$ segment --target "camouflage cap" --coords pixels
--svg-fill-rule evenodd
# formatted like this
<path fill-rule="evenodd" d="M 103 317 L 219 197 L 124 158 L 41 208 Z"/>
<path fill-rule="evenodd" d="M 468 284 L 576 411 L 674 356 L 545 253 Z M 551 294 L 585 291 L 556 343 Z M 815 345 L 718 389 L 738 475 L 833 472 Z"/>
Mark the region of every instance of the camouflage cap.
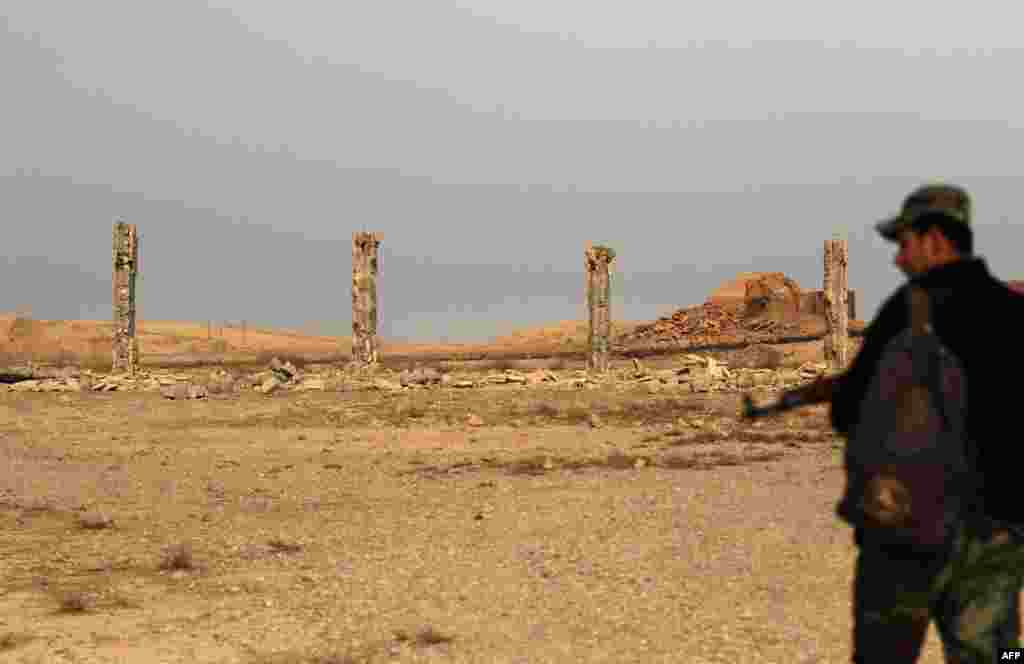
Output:
<path fill-rule="evenodd" d="M 902 231 L 912 227 L 919 220 L 930 215 L 941 215 L 970 227 L 971 221 L 971 202 L 968 193 L 958 186 L 947 184 L 930 184 L 917 188 L 905 199 L 900 213 L 877 223 L 876 228 L 881 235 L 890 241 L 896 241 Z"/>

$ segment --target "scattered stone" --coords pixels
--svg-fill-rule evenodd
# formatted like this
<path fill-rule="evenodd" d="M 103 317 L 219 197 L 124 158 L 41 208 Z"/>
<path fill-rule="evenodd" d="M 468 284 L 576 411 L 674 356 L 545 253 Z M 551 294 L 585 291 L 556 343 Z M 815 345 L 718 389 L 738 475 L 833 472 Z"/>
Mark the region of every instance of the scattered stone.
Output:
<path fill-rule="evenodd" d="M 79 516 L 79 525 L 83 528 L 89 530 L 97 530 L 109 528 L 113 526 L 113 519 L 107 514 L 100 512 L 88 512 Z"/>
<path fill-rule="evenodd" d="M 193 384 L 187 384 L 187 395 L 189 399 L 202 399 L 208 396 L 207 388 L 201 385 Z"/>
<path fill-rule="evenodd" d="M 763 344 L 754 344 L 740 351 L 735 357 L 731 358 L 730 362 L 738 368 L 753 369 L 778 369 L 784 359 L 784 355 L 782 351 L 777 348 Z"/>
<path fill-rule="evenodd" d="M 797 368 L 780 369 L 732 367 L 709 356 L 688 354 L 681 357 L 676 368 L 653 371 L 647 369 L 637 360 L 616 371 L 593 375 L 583 371 L 560 373 L 540 368 L 524 373 L 512 370 L 481 376 L 443 374 L 434 368 L 418 368 L 398 373 L 381 366 L 349 374 L 337 367 L 319 366 L 316 373 L 301 374 L 292 364 L 275 359 L 266 370 L 243 377 L 236 377 L 224 369 L 209 370 L 191 373 L 148 372 L 100 374 L 71 367 L 56 370 L 33 369 L 32 377 L 6 383 L 0 380 L 1 389 L 14 392 L 145 391 L 159 392 L 167 399 L 201 399 L 213 395 L 237 392 L 249 386 L 263 395 L 284 390 L 297 392 L 376 389 L 393 392 L 442 386 L 460 389 L 486 389 L 490 386 L 539 386 L 547 384 L 568 390 L 607 388 L 623 390 L 639 386 L 653 394 L 673 387 L 685 393 L 749 392 L 788 389 L 819 378 L 828 372 L 825 362 L 808 362 Z M 0 370 L 0 379 L 8 376 Z M 754 355 L 764 350 L 755 348 Z"/>
<path fill-rule="evenodd" d="M 399 377 L 399 381 L 402 386 L 423 385 L 429 385 L 441 383 L 443 378 L 440 372 L 430 367 L 418 368 L 401 372 Z"/>
<path fill-rule="evenodd" d="M 520 384 L 520 385 L 528 383 L 526 376 L 515 372 L 508 372 L 505 376 L 507 383 Z"/>
<path fill-rule="evenodd" d="M 326 390 L 326 384 L 324 379 L 320 378 L 306 378 L 294 389 L 301 391 L 307 391 L 311 390 L 322 391 Z"/>
<path fill-rule="evenodd" d="M 287 383 L 297 376 L 298 372 L 297 368 L 289 362 L 281 362 L 277 357 L 273 357 L 269 365 L 269 370 L 280 379 L 282 383 Z"/>
<path fill-rule="evenodd" d="M 185 384 L 176 384 L 178 383 L 168 386 L 161 387 L 161 396 L 167 399 L 174 400 L 183 400 L 188 398 L 188 386 Z"/>
<path fill-rule="evenodd" d="M 673 384 L 679 382 L 678 370 L 663 370 L 657 372 L 656 377 L 662 384 Z"/>
<path fill-rule="evenodd" d="M 66 367 L 61 369 L 57 377 L 65 380 L 76 379 L 81 376 L 81 372 L 79 368 L 75 367 Z"/>
<path fill-rule="evenodd" d="M 546 382 L 557 382 L 557 377 L 552 372 L 542 369 L 538 369 L 525 375 L 526 384 L 531 385 L 537 385 Z"/>
<path fill-rule="evenodd" d="M 375 389 L 386 391 L 399 391 L 403 389 L 403 387 L 400 383 L 380 378 L 374 380 L 373 385 Z"/>
<path fill-rule="evenodd" d="M 484 421 L 479 415 L 475 414 L 469 414 L 466 421 L 469 426 L 478 427 L 484 425 Z"/>
<path fill-rule="evenodd" d="M 208 394 L 207 388 L 201 385 L 189 383 L 178 383 L 173 385 L 161 387 L 160 390 L 162 396 L 167 399 L 174 400 L 199 399 L 206 398 Z"/>
<path fill-rule="evenodd" d="M 271 376 L 262 381 L 262 383 L 254 389 L 259 392 L 265 394 L 270 394 L 279 389 L 283 385 L 283 381 L 276 376 Z"/>

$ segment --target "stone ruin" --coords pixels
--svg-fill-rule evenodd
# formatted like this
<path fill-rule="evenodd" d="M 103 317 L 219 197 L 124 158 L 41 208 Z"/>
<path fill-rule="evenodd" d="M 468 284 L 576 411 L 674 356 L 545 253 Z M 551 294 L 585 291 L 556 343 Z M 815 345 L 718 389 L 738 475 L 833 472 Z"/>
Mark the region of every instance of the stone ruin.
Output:
<path fill-rule="evenodd" d="M 355 363 L 344 366 L 310 364 L 301 369 L 275 358 L 265 369 L 253 372 L 230 371 L 225 369 L 157 370 L 139 370 L 134 374 L 97 372 L 70 367 L 61 369 L 35 368 L 31 376 L 22 376 L 10 385 L 0 381 L 0 392 L 158 392 L 164 399 L 177 401 L 213 398 L 234 398 L 247 391 L 269 397 L 275 394 L 293 392 L 324 392 L 495 389 L 527 389 L 539 387 L 570 390 L 603 388 L 617 390 L 643 389 L 648 392 L 707 393 L 748 391 L 756 388 L 767 392 L 789 388 L 815 380 L 826 372 L 825 363 L 807 362 L 794 367 L 766 368 L 740 361 L 733 364 L 707 356 L 688 354 L 679 357 L 674 368 L 647 370 L 637 358 L 624 366 L 603 371 L 534 369 L 529 371 L 506 370 L 485 372 L 459 371 L 449 372 L 427 367 L 397 371 L 378 365 L 368 368 Z"/>
<path fill-rule="evenodd" d="M 825 330 L 825 306 L 823 290 L 803 291 L 796 281 L 779 272 L 741 272 L 734 278 L 724 283 L 712 292 L 702 304 L 680 309 L 651 323 L 638 326 L 618 340 L 620 347 L 662 345 L 685 347 L 698 347 L 706 345 L 772 343 L 789 337 L 820 336 Z M 849 291 L 849 319 L 855 329 L 864 323 L 855 320 L 855 300 L 853 291 Z"/>
<path fill-rule="evenodd" d="M 824 289 L 810 290 L 803 290 L 796 281 L 786 276 L 781 272 L 741 272 L 733 279 L 724 283 L 709 295 L 704 303 L 730 308 L 743 308 L 748 316 L 767 315 L 783 318 L 789 316 L 808 314 L 813 315 L 825 315 Z M 852 288 L 849 292 L 849 319 L 856 319 L 855 292 Z"/>
<path fill-rule="evenodd" d="M 379 351 L 377 335 L 378 315 L 377 277 L 380 269 L 379 252 L 381 237 L 380 233 L 357 232 L 352 235 L 352 286 L 351 290 L 352 308 L 352 354 L 354 359 L 362 365 L 373 365 L 379 361 Z"/>
<path fill-rule="evenodd" d="M 589 324 L 587 368 L 597 371 L 607 371 L 610 360 L 611 322 L 610 300 L 611 302 L 609 268 L 616 255 L 614 249 L 601 245 L 587 244 L 584 263 L 586 280 L 585 289 Z"/>
<path fill-rule="evenodd" d="M 136 332 L 136 281 L 139 268 L 139 239 L 136 226 L 118 220 L 113 227 L 113 334 L 112 364 L 115 371 L 122 371 L 132 374 L 137 370 L 139 358 L 138 342 Z"/>

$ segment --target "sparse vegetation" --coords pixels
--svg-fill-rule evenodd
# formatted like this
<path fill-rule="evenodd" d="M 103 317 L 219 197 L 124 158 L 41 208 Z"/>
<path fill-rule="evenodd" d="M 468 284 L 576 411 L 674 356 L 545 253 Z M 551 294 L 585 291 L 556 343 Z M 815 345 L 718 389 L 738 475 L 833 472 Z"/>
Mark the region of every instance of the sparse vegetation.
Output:
<path fill-rule="evenodd" d="M 58 511 L 52 500 L 41 497 L 29 497 L 18 501 L 18 505 L 24 514 L 30 515 L 40 513 L 52 513 Z"/>
<path fill-rule="evenodd" d="M 528 413 L 539 417 L 556 418 L 560 416 L 560 409 L 551 403 L 546 401 L 541 401 L 534 404 Z"/>
<path fill-rule="evenodd" d="M 449 643 L 453 641 L 454 637 L 441 632 L 432 626 L 426 626 L 417 632 L 416 638 L 415 642 L 419 645 L 425 646 L 429 646 Z"/>
<path fill-rule="evenodd" d="M 587 421 L 592 411 L 585 407 L 577 404 L 566 409 L 564 417 L 565 420 L 571 423 L 578 424 Z"/>
<path fill-rule="evenodd" d="M 254 664 L 368 664 L 403 659 L 459 654 L 475 661 L 505 660 L 522 642 L 481 653 L 482 639 L 429 627 L 391 632 L 389 620 L 412 626 L 442 617 L 459 626 L 482 609 L 475 581 L 507 584 L 525 595 L 538 623 L 563 619 L 538 597 L 568 575 L 580 575 L 557 591 L 586 608 L 595 588 L 630 596 L 633 582 L 651 589 L 688 583 L 687 596 L 702 602 L 699 574 L 685 567 L 680 547 L 648 546 L 647 533 L 699 528 L 701 555 L 712 556 L 728 532 L 716 529 L 717 507 L 742 509 L 752 493 L 746 484 L 723 500 L 722 484 L 751 481 L 750 464 L 766 464 L 773 487 L 792 488 L 787 467 L 772 471 L 770 463 L 792 453 L 789 447 L 832 442 L 825 411 L 803 411 L 753 424 L 737 423 L 735 395 L 685 394 L 676 388 L 619 390 L 544 383 L 479 389 L 342 390 L 330 393 L 281 391 L 279 400 L 239 391 L 238 398 L 169 405 L 145 393 L 1 394 L 0 407 L 13 436 L 0 441 L 20 471 L 0 478 L 0 515 L 13 542 L 10 588 L 46 597 L 52 620 L 84 628 L 99 620 L 69 616 L 97 614 L 116 623 L 119 609 L 136 609 L 147 624 L 166 618 L 167 606 L 151 599 L 159 592 L 180 599 L 194 617 L 185 628 L 206 641 L 256 641 L 241 611 L 263 624 L 321 623 L 295 651 L 251 657 Z M 478 379 L 484 371 L 565 369 L 579 358 L 550 361 L 508 359 L 445 363 L 410 359 L 370 376 L 397 383 L 396 369 L 428 367 Z M 309 368 L 308 355 L 270 351 L 246 360 L 262 371 L 273 357 Z M 273 629 L 257 635 L 268 649 L 296 646 Z M 25 642 L 14 632 L 0 636 L 0 653 Z M 327 634 L 322 620 L 333 621 L 343 611 L 343 633 Z M 643 578 L 658 564 L 666 583 L 649 585 Z M 54 645 L 88 659 L 67 636 Z M 47 333 L 71 328 L 65 320 L 46 323 Z M 496 610 L 513 612 L 502 593 L 495 596 Z M 649 360 L 644 367 L 659 372 L 669 360 Z M 216 380 L 211 371 L 182 372 L 204 379 Z M 477 415 L 483 424 L 467 427 L 467 415 Z M 534 547 L 533 557 L 519 556 L 519 547 Z M 207 553 L 196 564 L 192 545 Z M 154 542 L 178 543 L 166 549 L 154 549 Z M 109 338 L 96 345 L 109 356 Z M 396 611 L 406 592 L 414 599 Z M 499 567 L 500 580 L 486 576 Z M 665 566 L 662 554 L 677 556 Z M 583 528 L 595 539 L 578 537 Z"/>
<path fill-rule="evenodd" d="M 290 554 L 302 551 L 303 545 L 280 538 L 274 538 L 268 541 L 268 545 L 273 552 Z"/>
<path fill-rule="evenodd" d="M 113 527 L 113 520 L 109 515 L 99 512 L 89 512 L 79 516 L 79 524 L 83 529 L 90 530 L 101 530 Z"/>
<path fill-rule="evenodd" d="M 88 612 L 91 608 L 93 599 L 89 593 L 83 590 L 77 589 L 71 589 L 60 592 L 58 598 L 58 612 L 65 614 L 80 614 Z"/>
<path fill-rule="evenodd" d="M 257 656 L 251 664 L 369 664 L 372 660 L 369 654 L 338 653 L 320 654 L 278 653 L 271 655 Z"/>
<path fill-rule="evenodd" d="M 194 559 L 191 546 L 186 543 L 179 543 L 166 549 L 160 564 L 160 569 L 167 571 L 190 571 L 196 569 L 196 563 Z"/>
<path fill-rule="evenodd" d="M 11 632 L 4 632 L 0 634 L 0 653 L 11 651 L 33 640 L 33 637 L 27 634 Z"/>
<path fill-rule="evenodd" d="M 390 423 L 397 425 L 405 424 L 407 420 L 418 420 L 424 418 L 428 413 L 427 407 L 411 398 L 398 400 L 392 405 L 392 411 L 388 419 Z"/>

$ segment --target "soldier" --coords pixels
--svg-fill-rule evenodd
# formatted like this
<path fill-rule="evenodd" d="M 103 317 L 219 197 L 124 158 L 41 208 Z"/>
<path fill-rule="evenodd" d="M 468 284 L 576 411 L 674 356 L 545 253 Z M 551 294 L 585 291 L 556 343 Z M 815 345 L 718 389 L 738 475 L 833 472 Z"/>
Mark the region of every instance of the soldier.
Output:
<path fill-rule="evenodd" d="M 894 263 L 915 284 L 944 295 L 933 302 L 931 320 L 935 336 L 957 357 L 966 375 L 966 432 L 975 448 L 978 492 L 941 555 L 923 556 L 873 541 L 871 532 L 858 527 L 854 532 L 858 550 L 853 591 L 853 662 L 863 664 L 916 662 L 930 622 L 934 619 L 949 663 L 995 663 L 999 647 L 1019 647 L 1020 631 L 1019 597 L 1024 580 L 1024 500 L 1017 492 L 1022 480 L 1012 432 L 1019 429 L 1012 416 L 1022 408 L 1014 392 L 1001 385 L 1004 375 L 1019 375 L 1024 366 L 1019 349 L 1017 321 L 1024 320 L 1024 297 L 991 275 L 983 259 L 973 254 L 972 210 L 968 193 L 958 186 L 935 184 L 918 188 L 906 198 L 899 214 L 876 225 L 882 237 L 899 245 Z M 859 409 L 887 342 L 909 326 L 903 286 L 889 298 L 866 330 L 863 346 L 848 370 L 831 381 L 831 421 L 836 430 L 848 436 L 860 419 L 872 417 Z"/>

